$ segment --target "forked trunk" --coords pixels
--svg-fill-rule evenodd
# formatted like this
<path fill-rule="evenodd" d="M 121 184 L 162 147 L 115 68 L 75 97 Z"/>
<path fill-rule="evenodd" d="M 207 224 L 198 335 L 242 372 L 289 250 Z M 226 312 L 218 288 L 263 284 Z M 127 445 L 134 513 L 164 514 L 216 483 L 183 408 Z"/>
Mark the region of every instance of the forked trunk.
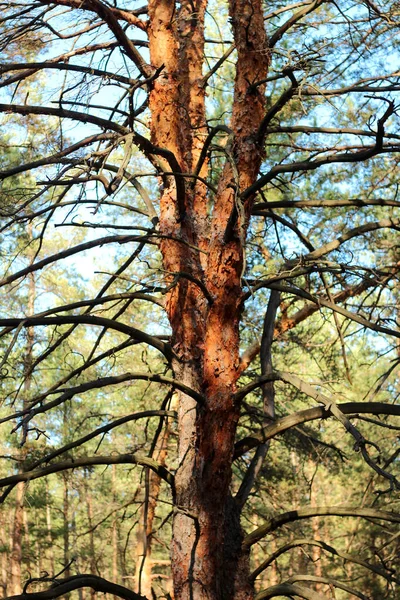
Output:
<path fill-rule="evenodd" d="M 236 383 L 239 376 L 239 322 L 242 305 L 241 281 L 245 266 L 244 249 L 247 224 L 252 198 L 243 201 L 240 194 L 255 181 L 262 159 L 260 128 L 265 111 L 263 83 L 268 69 L 269 60 L 260 0 L 231 0 L 229 4 L 238 61 L 235 81 L 234 104 L 230 128 L 224 128 L 226 161 L 216 193 L 211 197 L 202 181 L 179 176 L 179 172 L 207 175 L 207 153 L 200 154 L 207 135 L 218 134 L 207 127 L 202 65 L 198 58 L 204 55 L 204 18 L 207 2 L 183 0 L 176 11 L 173 3 L 168 0 L 149 0 L 149 47 L 152 66 L 164 68 L 153 83 L 149 104 L 152 115 L 152 141 L 155 146 L 169 150 L 173 158 L 164 152 L 159 159 L 165 166 L 160 204 L 161 249 L 164 269 L 171 287 L 166 304 L 172 331 L 172 344 L 176 357 L 173 365 L 175 378 L 202 395 L 205 400 L 198 402 L 189 395 L 181 394 L 178 413 L 179 441 L 179 463 L 175 480 L 175 510 L 171 559 L 176 600 L 207 599 L 247 599 L 254 595 L 249 583 L 247 557 L 242 555 L 241 542 L 240 512 L 230 493 L 233 450 L 240 407 L 235 402 Z"/>

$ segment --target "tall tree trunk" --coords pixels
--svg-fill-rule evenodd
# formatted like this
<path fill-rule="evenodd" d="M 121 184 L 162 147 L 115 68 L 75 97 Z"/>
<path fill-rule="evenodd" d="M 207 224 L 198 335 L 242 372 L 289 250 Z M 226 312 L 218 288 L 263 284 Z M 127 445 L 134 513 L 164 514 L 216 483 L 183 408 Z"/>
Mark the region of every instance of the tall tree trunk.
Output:
<path fill-rule="evenodd" d="M 312 559 L 314 563 L 315 567 L 315 575 L 318 577 L 322 577 L 323 575 L 321 559 L 322 557 L 322 552 L 321 548 L 317 546 L 312 546 Z M 321 519 L 317 517 L 318 518 L 311 519 L 311 526 L 313 533 L 313 539 L 318 540 L 324 539 L 321 533 Z M 319 490 L 318 481 L 318 477 L 314 477 L 310 497 L 310 505 L 315 507 L 318 506 L 318 494 Z M 320 593 L 323 591 L 324 586 L 320 583 L 315 583 L 315 590 Z"/>
<path fill-rule="evenodd" d="M 54 552 L 53 543 L 52 524 L 51 511 L 49 489 L 48 481 L 47 477 L 45 481 L 46 487 L 46 518 L 47 534 L 47 538 L 49 549 L 47 555 L 50 567 L 50 574 L 54 577 L 55 571 Z"/>
<path fill-rule="evenodd" d="M 10 557 L 11 585 L 11 593 L 16 595 L 22 593 L 21 571 L 23 559 L 23 534 L 28 535 L 26 514 L 25 516 L 24 511 L 25 483 L 19 483 L 16 487 L 15 509 L 12 538 L 12 545 Z M 33 350 L 34 340 L 34 327 L 26 327 L 26 339 L 23 368 L 24 372 L 24 379 L 22 403 L 22 409 L 24 410 L 28 407 L 29 401 L 29 395 L 32 379 Z M 28 289 L 26 315 L 29 316 L 34 314 L 35 308 L 36 282 L 34 273 L 28 273 Z M 23 468 L 23 462 L 27 453 L 26 445 L 28 432 L 25 424 L 22 433 L 22 442 L 23 446 L 19 453 L 20 464 Z M 31 243 L 33 238 L 31 223 L 27 228 L 28 237 Z M 29 252 L 31 263 L 33 262 L 33 253 Z M 29 550 L 29 544 L 26 549 Z"/>
<path fill-rule="evenodd" d="M 96 575 L 96 562 L 94 541 L 93 522 L 93 509 L 92 496 L 90 492 L 89 485 L 89 477 L 87 471 L 85 471 L 85 497 L 87 513 L 88 524 L 89 534 L 89 572 Z M 91 589 L 90 592 L 90 598 L 93 600 L 96 596 L 95 590 Z"/>
<path fill-rule="evenodd" d="M 146 497 L 141 516 L 141 523 L 137 537 L 136 584 L 137 592 L 148 598 L 152 598 L 152 560 L 151 556 L 153 536 L 153 526 L 161 485 L 161 479 L 157 474 L 152 471 L 148 470 L 146 474 Z M 156 440 L 153 455 L 160 465 L 165 466 L 168 452 L 168 443 L 170 435 L 170 429 L 168 423 L 166 427 L 161 431 Z"/>
<path fill-rule="evenodd" d="M 247 225 L 252 199 L 242 203 L 239 193 L 254 183 L 262 158 L 262 141 L 257 134 L 265 112 L 263 84 L 254 88 L 250 83 L 265 80 L 269 61 L 261 0 L 231 0 L 229 6 L 238 57 L 231 128 L 232 135 L 225 148 L 227 160 L 210 213 L 204 184 L 195 181 L 190 183 L 179 177 L 165 176 L 160 204 L 160 231 L 169 239 L 161 243 L 165 271 L 177 282 L 168 295 L 166 306 L 172 330 L 172 344 L 177 357 L 173 365 L 175 377 L 205 397 L 201 406 L 188 395 L 181 394 L 178 415 L 179 441 L 179 463 L 175 480 L 175 510 L 171 559 L 176 599 L 245 599 L 253 597 L 253 588 L 248 582 L 248 562 L 241 550 L 241 533 L 239 509 L 230 495 L 231 467 L 239 408 L 234 399 L 239 371 L 239 320 L 242 307 L 241 280 L 245 266 L 244 247 Z M 150 24 L 148 32 L 151 64 L 157 67 L 164 65 L 161 76 L 154 81 L 149 103 L 152 114 L 152 143 L 172 151 L 177 163 L 166 157 L 166 170 L 196 172 L 201 136 L 207 133 L 205 113 L 202 65 L 198 58 L 203 53 L 205 0 L 182 0 L 177 16 L 170 0 L 150 0 L 148 4 Z"/>
<path fill-rule="evenodd" d="M 67 474 L 63 472 L 63 554 L 64 564 L 66 567 L 65 573 L 65 577 L 68 578 L 71 574 L 70 567 L 68 566 L 70 562 L 70 547 L 69 524 L 69 515 L 70 511 L 69 506 L 69 496 L 68 481 Z"/>
<path fill-rule="evenodd" d="M 10 591 L 11 595 L 17 595 L 22 593 L 21 578 L 22 552 L 23 520 L 23 505 L 24 491 L 25 487 L 23 483 L 19 483 L 16 489 L 15 500 L 15 506 L 12 536 L 12 544 L 10 556 L 10 572 L 11 576 L 10 585 Z"/>
<path fill-rule="evenodd" d="M 27 572 L 29 573 L 33 571 L 32 566 L 32 557 L 34 561 L 34 554 L 32 550 L 30 534 L 29 529 L 29 525 L 28 512 L 25 506 L 23 508 L 23 530 L 24 548 L 25 550 L 24 555 L 25 567 Z"/>
<path fill-rule="evenodd" d="M 118 536 L 117 515 L 118 514 L 114 513 L 112 524 L 112 578 L 113 582 L 118 583 Z M 112 490 L 113 506 L 115 506 L 117 498 L 116 487 L 116 465 L 112 465 Z M 113 596 L 113 600 L 117 600 L 117 596 Z"/>
<path fill-rule="evenodd" d="M 71 575 L 70 562 L 71 564 L 70 543 L 70 506 L 69 487 L 68 474 L 64 472 L 62 473 L 63 485 L 63 557 L 65 569 L 65 577 L 67 578 Z M 62 410 L 62 416 L 63 422 L 62 427 L 64 439 L 68 439 L 68 432 L 69 428 L 68 417 L 68 404 L 64 402 Z M 66 595 L 66 600 L 70 597 L 70 593 Z"/>
<path fill-rule="evenodd" d="M 5 551 L 3 550 L 1 554 L 1 586 L 4 598 L 5 597 L 7 596 L 7 561 L 7 555 Z M 7 538 L 4 527 L 1 531 L 3 538 L 1 539 L 6 540 Z"/>

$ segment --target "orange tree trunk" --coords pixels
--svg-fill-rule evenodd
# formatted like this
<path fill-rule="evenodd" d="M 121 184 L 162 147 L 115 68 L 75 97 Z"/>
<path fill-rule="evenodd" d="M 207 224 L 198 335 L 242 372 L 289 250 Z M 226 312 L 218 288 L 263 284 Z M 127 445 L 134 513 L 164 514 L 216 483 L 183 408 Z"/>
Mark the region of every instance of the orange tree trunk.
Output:
<path fill-rule="evenodd" d="M 230 495 L 231 469 L 235 435 L 240 407 L 233 401 L 239 374 L 239 322 L 242 296 L 241 279 L 244 268 L 244 244 L 251 197 L 243 205 L 239 193 L 254 182 L 262 159 L 262 142 L 257 135 L 265 113 L 263 85 L 251 85 L 266 78 L 269 62 L 263 23 L 262 7 L 259 0 L 230 1 L 230 14 L 238 56 L 232 117 L 226 149 L 226 161 L 211 210 L 208 206 L 207 191 L 202 182 L 179 177 L 179 171 L 206 174 L 206 160 L 196 172 L 197 162 L 207 133 L 201 63 L 199 57 L 203 56 L 205 0 L 182 1 L 177 15 L 173 3 L 167 0 L 150 0 L 149 5 L 149 37 L 151 64 L 155 68 L 165 65 L 162 73 L 154 82 L 150 97 L 153 145 L 170 150 L 176 160 L 175 175 L 171 175 L 171 160 L 167 155 L 160 207 L 160 231 L 167 238 L 162 248 L 164 270 L 170 275 L 171 290 L 167 299 L 167 309 L 172 331 L 172 347 L 179 358 L 174 365 L 175 377 L 205 397 L 201 404 L 181 393 L 179 411 L 179 465 L 176 476 L 172 563 L 176 599 L 203 598 L 251 598 L 254 592 L 247 580 L 247 562 L 241 551 L 241 533 L 238 509 Z"/>

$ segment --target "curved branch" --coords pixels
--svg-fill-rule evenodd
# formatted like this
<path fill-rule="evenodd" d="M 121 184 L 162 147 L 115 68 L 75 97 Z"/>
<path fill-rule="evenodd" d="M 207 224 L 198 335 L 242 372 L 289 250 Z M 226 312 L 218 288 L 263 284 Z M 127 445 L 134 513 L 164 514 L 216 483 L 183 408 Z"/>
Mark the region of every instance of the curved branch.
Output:
<path fill-rule="evenodd" d="M 268 440 L 273 438 L 289 429 L 310 421 L 329 418 L 333 415 L 323 406 L 319 406 L 312 408 L 303 410 L 281 418 L 265 428 L 262 434 L 244 438 L 236 443 L 235 447 L 234 458 L 238 458 L 247 452 Z M 400 406 L 375 402 L 351 402 L 349 403 L 337 404 L 340 411 L 344 414 L 356 417 L 360 414 L 380 414 L 396 416 L 400 416 Z"/>
<path fill-rule="evenodd" d="M 31 470 L 35 469 L 72 449 L 80 446 L 101 434 L 104 434 L 125 423 L 143 418 L 148 418 L 153 416 L 170 417 L 175 417 L 175 411 L 157 410 L 151 410 L 125 416 L 115 420 L 108 424 L 95 430 L 88 434 L 48 454 L 30 465 Z M 17 483 L 9 485 L 5 491 L 0 497 L 0 503 L 4 502 Z"/>
<path fill-rule="evenodd" d="M 282 546 L 272 554 L 261 564 L 254 571 L 250 576 L 252 582 L 280 556 L 293 548 L 305 545 L 318 547 L 348 562 L 352 562 L 368 569 L 377 574 L 382 576 L 386 579 L 391 580 L 391 575 L 387 573 L 378 567 L 360 559 L 356 556 L 341 552 L 322 541 L 303 538 L 293 540 Z"/>
<path fill-rule="evenodd" d="M 51 164 L 55 164 L 59 162 L 61 158 L 66 156 L 82 148 L 100 141 L 111 140 L 115 139 L 115 133 L 103 133 L 90 136 L 76 143 L 75 143 L 61 151 L 51 155 L 36 160 L 31 162 L 17 165 L 6 170 L 0 171 L 0 180 L 34 169 Z M 48 208 L 42 209 L 42 212 L 51 209 L 47 207 Z"/>
<path fill-rule="evenodd" d="M 293 14 L 282 26 L 278 28 L 275 32 L 269 39 L 269 48 L 273 48 L 276 44 L 282 37 L 291 27 L 305 16 L 312 12 L 325 2 L 326 0 L 315 0 L 310 4 L 308 4 L 298 11 Z"/>
<path fill-rule="evenodd" d="M 85 467 L 101 465 L 126 464 L 131 464 L 144 466 L 149 468 L 165 481 L 174 489 L 174 476 L 164 467 L 151 458 L 137 454 L 127 454 L 104 456 L 81 457 L 58 463 L 41 468 L 23 472 L 20 472 L 15 475 L 0 479 L 0 488 L 16 484 L 17 483 L 30 481 L 56 473 L 81 467 Z"/>
<path fill-rule="evenodd" d="M 53 408 L 70 399 L 75 395 L 94 389 L 97 389 L 111 385 L 117 385 L 128 381 L 137 380 L 141 380 L 165 384 L 170 386 L 183 392 L 194 399 L 201 405 L 204 401 L 203 396 L 188 386 L 172 378 L 157 374 L 145 373 L 127 373 L 117 376 L 111 376 L 97 379 L 66 390 L 63 394 L 56 399 L 41 406 L 35 409 L 29 408 L 4 418 L 0 420 L 0 423 L 26 415 L 25 419 L 22 419 L 24 423 L 28 422 L 38 414 L 44 413 Z M 14 430 L 19 429 L 20 424 Z"/>
<path fill-rule="evenodd" d="M 0 319 L 0 325 L 7 328 L 12 327 L 17 327 L 22 324 L 23 327 L 71 324 L 84 324 L 98 326 L 118 331 L 125 334 L 141 343 L 145 343 L 157 349 L 169 360 L 173 358 L 174 354 L 170 345 L 162 341 L 155 336 L 150 335 L 138 329 L 112 319 L 86 314 L 80 315 L 59 316 L 49 317 L 42 317 L 6 319 Z"/>
<path fill-rule="evenodd" d="M 140 292 L 122 292 L 106 296 L 79 301 L 64 305 L 57 306 L 32 316 L 33 317 L 44 317 L 56 314 L 61 312 L 65 312 L 88 306 L 95 306 L 111 302 L 116 302 L 119 300 L 130 299 L 134 300 L 134 299 L 146 301 L 153 303 L 163 308 L 163 303 L 162 299 L 157 298 L 148 294 Z"/>
<path fill-rule="evenodd" d="M 320 300 L 308 303 L 291 316 L 283 315 L 277 321 L 274 333 L 274 338 L 278 338 L 286 332 L 292 329 L 307 318 L 320 310 Z M 331 297 L 336 306 L 337 303 L 345 301 L 349 298 L 360 294 L 378 283 L 374 279 L 366 278 L 359 283 L 351 287 L 347 287 Z M 239 368 L 241 373 L 245 370 L 258 355 L 260 348 L 260 342 L 256 341 L 244 351 L 240 359 L 240 363 Z"/>
<path fill-rule="evenodd" d="M 0 104 L 0 112 L 20 114 L 25 116 L 33 114 L 49 116 L 55 116 L 61 118 L 65 118 L 85 123 L 90 123 L 106 130 L 112 130 L 123 135 L 130 133 L 129 129 L 115 122 L 92 115 L 60 108 L 26 105 Z"/>
<path fill-rule="evenodd" d="M 235 43 L 233 43 L 227 50 L 216 62 L 210 70 L 204 76 L 200 86 L 203 87 L 207 84 L 208 80 L 215 74 L 223 63 L 228 59 L 231 54 L 235 49 Z"/>
<path fill-rule="evenodd" d="M 98 206 L 98 200 L 84 199 L 86 200 L 79 199 L 62 202 L 58 202 L 45 207 L 33 212 L 20 214 L 21 207 L 17 206 L 15 212 L 12 213 L 12 221 L 8 222 L 0 228 L 0 233 L 6 230 L 10 226 L 17 222 L 28 222 L 46 213 L 56 211 L 54 210 L 62 208 L 66 206 L 93 205 Z M 103 205 L 119 207 L 142 215 L 147 216 L 146 212 L 135 207 L 122 202 L 118 202 L 114 200 L 105 199 L 100 203 Z"/>
<path fill-rule="evenodd" d="M 324 158 L 312 161 L 302 161 L 290 163 L 278 164 L 271 168 L 269 172 L 261 177 L 253 184 L 246 189 L 241 195 L 242 201 L 244 201 L 251 197 L 262 188 L 280 174 L 312 171 L 317 169 L 322 166 L 339 163 L 345 163 L 362 162 L 374 157 L 382 153 L 400 152 L 400 146 L 389 146 L 379 147 L 375 145 L 362 150 L 354 152 L 344 152 L 340 154 L 332 154 Z"/>
<path fill-rule="evenodd" d="M 357 207 L 380 206 L 389 206 L 400 207 L 400 202 L 396 200 L 386 199 L 361 199 L 357 198 L 343 199 L 339 199 L 332 200 L 321 200 L 317 199 L 301 200 L 281 200 L 269 202 L 256 203 L 253 207 L 252 212 L 253 215 L 264 216 L 266 210 L 268 215 L 270 211 L 279 208 L 304 208 L 349 207 L 353 206 Z"/>
<path fill-rule="evenodd" d="M 294 72 L 290 69 L 286 69 L 282 72 L 289 77 L 291 84 L 289 88 L 284 91 L 275 103 L 267 112 L 259 127 L 257 134 L 257 139 L 261 141 L 265 139 L 266 132 L 269 124 L 280 111 L 288 104 L 295 94 L 299 88 L 299 84 L 295 77 Z"/>
<path fill-rule="evenodd" d="M 306 581 L 314 583 L 320 583 L 343 590 L 354 596 L 358 597 L 362 600 L 370 600 L 370 597 L 368 597 L 347 585 L 335 579 L 325 577 L 317 576 L 303 574 L 299 574 L 291 577 L 286 582 L 290 584 L 300 581 Z"/>
<path fill-rule="evenodd" d="M 29 70 L 54 69 L 60 70 L 80 72 L 113 80 L 130 85 L 135 85 L 138 81 L 138 80 L 98 69 L 90 67 L 86 67 L 81 65 L 76 65 L 68 63 L 56 62 L 48 62 L 19 63 L 5 63 L 0 66 L 0 74 L 12 71 Z M 3 85 L 8 83 L 3 81 Z"/>
<path fill-rule="evenodd" d="M 133 43 L 126 34 L 119 22 L 118 19 L 126 21 L 131 25 L 135 26 L 145 31 L 148 25 L 129 11 L 122 10 L 115 7 L 111 7 L 98 0 L 57 0 L 57 4 L 94 12 L 105 22 L 130 59 L 131 59 L 138 69 L 140 73 L 147 77 L 152 76 L 152 67 L 147 64 Z M 41 4 L 53 4 L 52 0 L 41 0 Z"/>
<path fill-rule="evenodd" d="M 307 254 L 301 259 L 306 262 L 316 260 L 338 248 L 344 243 L 356 237 L 372 231 L 388 228 L 398 229 L 400 225 L 400 219 L 393 219 L 389 218 L 367 223 L 349 230 L 344 233 L 339 237 L 334 240 Z M 292 267 L 291 261 L 289 261 Z"/>
<path fill-rule="evenodd" d="M 369 508 L 347 507 L 306 507 L 286 512 L 270 519 L 263 525 L 258 528 L 250 534 L 246 536 L 243 542 L 243 549 L 245 550 L 249 548 L 267 535 L 286 524 L 301 520 L 319 516 L 359 517 L 367 519 L 379 519 L 390 522 L 396 523 L 400 523 L 400 513 L 396 513 Z"/>
<path fill-rule="evenodd" d="M 271 598 L 279 597 L 284 596 L 290 598 L 297 596 L 306 600 L 326 600 L 326 597 L 319 594 L 307 588 L 303 588 L 302 586 L 286 583 L 282 583 L 271 587 L 265 590 L 260 591 L 255 597 L 255 600 L 267 600 Z"/>
<path fill-rule="evenodd" d="M 377 131 L 373 133 L 375 140 L 375 145 L 356 152 L 344 152 L 337 154 L 331 154 L 318 160 L 302 161 L 286 164 L 279 164 L 271 168 L 269 172 L 247 188 L 241 195 L 242 202 L 251 197 L 265 185 L 281 173 L 291 173 L 301 171 L 312 171 L 324 165 L 339 163 L 360 162 L 364 161 L 377 155 L 384 152 L 396 152 L 400 151 L 400 146 L 383 146 L 383 141 L 386 136 L 384 126 L 389 117 L 397 111 L 393 101 L 389 101 L 388 106 L 384 114 L 377 121 Z"/>
<path fill-rule="evenodd" d="M 269 127 L 266 132 L 267 134 L 272 133 L 301 133 L 310 134 L 314 133 L 318 134 L 337 135 L 351 135 L 371 137 L 376 137 L 376 133 L 370 130 L 365 130 L 343 127 L 334 128 L 328 127 L 318 127 L 303 125 L 296 125 L 292 126 L 285 126 Z M 400 135 L 398 134 L 385 132 L 384 136 L 385 138 L 400 139 Z"/>
<path fill-rule="evenodd" d="M 303 289 L 292 286 L 286 286 L 274 283 L 289 277 L 283 274 L 280 276 L 273 277 L 269 280 L 261 282 L 253 287 L 253 292 L 263 288 L 275 289 L 284 293 L 288 293 L 300 297 L 304 298 L 316 304 L 320 310 L 321 305 L 369 329 L 395 337 L 400 338 L 400 331 L 381 326 L 368 320 L 363 317 L 321 297 L 318 298 L 313 296 Z M 294 277 L 307 274 L 315 270 L 313 266 L 294 270 L 291 276 Z M 250 292 L 244 296 L 245 301 L 250 294 Z M 332 269 L 328 267 L 326 270 Z"/>
<path fill-rule="evenodd" d="M 294 374 L 276 371 L 270 375 L 260 377 L 257 381 L 264 383 L 262 380 L 266 377 L 266 381 L 273 381 L 277 378 L 291 385 L 301 392 L 312 398 L 317 402 L 319 402 L 341 423 L 348 433 L 352 435 L 355 441 L 354 449 L 361 452 L 366 463 L 380 475 L 384 477 L 390 481 L 393 488 L 400 489 L 400 482 L 391 474 L 382 469 L 376 461 L 372 460 L 367 449 L 368 442 L 364 437 L 345 415 L 340 410 L 333 396 L 328 397 L 320 393 L 317 389 Z M 236 395 L 240 399 L 243 392 L 243 387 Z M 244 387 L 249 389 L 249 386 Z"/>
<path fill-rule="evenodd" d="M 138 133 L 133 133 L 127 128 L 113 121 L 101 118 L 90 114 L 73 111 L 60 108 L 37 106 L 5 104 L 0 104 L 0 112 L 11 113 L 26 115 L 36 114 L 41 115 L 55 116 L 61 118 L 66 118 L 80 122 L 87 123 L 91 123 L 105 130 L 111 130 L 124 135 L 128 135 L 132 136 L 133 141 L 145 154 L 148 157 L 152 155 L 160 156 L 166 159 L 170 167 L 176 182 L 176 189 L 178 205 L 182 216 L 184 215 L 185 186 L 182 174 L 182 170 L 173 152 L 163 148 L 154 146 L 151 141 Z M 151 80 L 161 72 L 164 67 L 161 67 L 148 79 Z"/>
<path fill-rule="evenodd" d="M 111 243 L 115 243 L 122 244 L 132 242 L 142 242 L 147 239 L 148 236 L 129 235 L 110 235 L 83 243 L 72 247 L 55 254 L 51 255 L 8 276 L 0 280 L 0 287 L 13 282 L 20 278 L 24 277 L 28 274 L 41 269 L 50 264 L 69 257 L 81 252 L 100 246 Z"/>
<path fill-rule="evenodd" d="M 129 415 L 116 419 L 108 424 L 98 428 L 90 433 L 48 454 L 39 460 L 30 465 L 31 469 L 35 469 L 72 449 L 80 446 L 94 438 L 102 434 L 104 434 L 119 426 L 128 422 L 154 416 L 175 418 L 177 414 L 173 411 L 161 410 L 149 410 Z"/>
<path fill-rule="evenodd" d="M 74 576 L 61 580 L 56 580 L 53 584 L 50 589 L 42 592 L 28 593 L 8 597 L 3 600 L 52 600 L 64 595 L 75 590 L 87 587 L 99 592 L 110 594 L 126 600 L 146 600 L 146 598 L 120 585 L 114 583 L 95 575 L 89 574 L 82 574 Z"/>
<path fill-rule="evenodd" d="M 144 14 L 142 9 L 124 10 L 116 7 L 108 6 L 107 7 L 114 17 L 114 18 L 119 19 L 144 31 L 147 31 L 147 22 L 140 19 L 137 15 Z M 101 17 L 98 6 L 100 2 L 92 0 L 57 0 L 58 5 L 66 6 L 94 12 Z M 54 3 L 50 0 L 41 0 L 39 3 L 45 5 Z"/>

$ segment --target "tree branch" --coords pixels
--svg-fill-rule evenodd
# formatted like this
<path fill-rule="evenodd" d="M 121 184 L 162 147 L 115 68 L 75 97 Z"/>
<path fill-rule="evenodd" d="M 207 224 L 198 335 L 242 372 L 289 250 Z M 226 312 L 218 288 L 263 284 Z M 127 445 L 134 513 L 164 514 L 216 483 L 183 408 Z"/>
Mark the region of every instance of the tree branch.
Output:
<path fill-rule="evenodd" d="M 273 48 L 276 44 L 282 37 L 291 27 L 305 16 L 315 10 L 327 0 L 315 0 L 313 3 L 307 4 L 300 10 L 296 12 L 280 27 L 276 30 L 274 34 L 270 37 L 268 42 L 269 48 Z"/>
<path fill-rule="evenodd" d="M 310 575 L 296 574 L 298 575 L 291 576 L 286 582 L 290 584 L 300 581 L 306 581 L 314 583 L 321 583 L 336 588 L 343 590 L 354 596 L 358 597 L 362 600 L 370 600 L 370 596 L 369 598 L 360 592 L 349 586 L 335 579 L 325 577 Z M 396 581 L 396 578 L 388 577 L 384 577 L 390 581 Z"/>
<path fill-rule="evenodd" d="M 104 434 L 121 425 L 126 423 L 144 418 L 155 417 L 165 417 L 176 418 L 176 414 L 174 411 L 162 410 L 148 410 L 118 418 L 103 426 L 96 429 L 90 433 L 48 454 L 39 460 L 30 465 L 31 470 L 35 469 L 72 449 L 80 446 L 94 438 L 102 434 Z"/>
<path fill-rule="evenodd" d="M 303 423 L 309 422 L 314 420 L 330 418 L 332 416 L 330 412 L 326 410 L 325 406 L 319 406 L 297 412 L 279 419 L 264 429 L 262 433 L 249 437 L 247 437 L 237 442 L 235 446 L 234 458 L 237 458 L 267 440 L 271 439 L 284 432 Z M 400 406 L 396 405 L 374 402 L 351 402 L 337 405 L 341 412 L 354 418 L 361 414 L 380 414 L 396 416 L 400 416 Z"/>
<path fill-rule="evenodd" d="M 67 390 L 55 400 L 42 405 L 37 408 L 29 408 L 9 416 L 0 419 L 0 423 L 26 415 L 25 419 L 14 430 L 18 429 L 23 423 L 27 423 L 38 414 L 44 413 L 70 399 L 75 395 L 89 391 L 93 389 L 97 389 L 111 385 L 117 385 L 127 381 L 138 380 L 148 381 L 160 383 L 168 385 L 183 392 L 194 399 L 200 404 L 204 402 L 204 398 L 197 392 L 179 381 L 159 374 L 143 373 L 127 373 L 120 375 L 106 377 L 78 385 Z"/>
<path fill-rule="evenodd" d="M 0 480 L 0 488 L 16 484 L 17 483 L 30 481 L 56 473 L 81 467 L 86 467 L 100 465 L 127 464 L 134 464 L 148 467 L 171 486 L 172 490 L 174 487 L 174 476 L 164 467 L 151 458 L 137 454 L 131 454 L 127 454 L 104 456 L 80 457 L 70 460 L 50 465 L 46 467 L 18 473 Z"/>
<path fill-rule="evenodd" d="M 254 287 L 253 290 L 265 287 L 272 288 L 282 292 L 292 294 L 299 297 L 302 297 L 313 302 L 318 306 L 318 311 L 323 306 L 342 315 L 351 320 L 362 325 L 367 328 L 393 337 L 400 338 L 400 332 L 395 329 L 391 329 L 384 327 L 372 322 L 357 314 L 341 307 L 336 304 L 324 299 L 320 297 L 314 297 L 303 289 L 290 286 L 286 286 L 277 284 L 274 282 L 288 277 L 283 275 L 271 278 L 270 282 L 261 282 Z M 309 273 L 309 269 L 304 268 L 297 271 L 295 277 Z"/>
<path fill-rule="evenodd" d="M 302 586 L 286 583 L 282 583 L 271 587 L 265 590 L 260 591 L 255 597 L 255 600 L 267 600 L 271 598 L 280 597 L 284 596 L 289 598 L 293 598 L 293 596 L 297 596 L 306 600 L 326 600 L 326 597 L 319 594 L 307 588 L 303 588 Z"/>
<path fill-rule="evenodd" d="M 389 206 L 400 207 L 400 202 L 396 200 L 384 199 L 361 199 L 355 198 L 345 199 L 340 198 L 333 200 L 320 200 L 316 199 L 302 200 L 281 200 L 269 202 L 257 203 L 253 206 L 252 214 L 258 216 L 265 216 L 265 210 L 269 212 L 278 208 L 325 208 L 330 207 L 334 208 L 341 207 L 350 207 Z"/>
<path fill-rule="evenodd" d="M 118 320 L 86 314 L 80 315 L 72 315 L 48 317 L 19 318 L 11 319 L 0 319 L 0 325 L 7 328 L 12 327 L 18 327 L 21 323 L 24 327 L 72 324 L 83 324 L 103 327 L 107 329 L 112 329 L 125 334 L 141 343 L 145 343 L 157 349 L 169 360 L 173 358 L 174 354 L 170 345 L 162 341 L 155 336 L 150 335 L 138 329 L 117 321 Z"/>
<path fill-rule="evenodd" d="M 136 85 L 141 80 L 134 79 L 98 69 L 81 65 L 75 65 L 70 63 L 54 62 L 48 62 L 19 63 L 5 63 L 0 66 L 0 74 L 12 71 L 28 70 L 33 71 L 45 69 L 54 69 L 74 72 L 80 72 L 113 80 L 129 85 Z M 7 85 L 7 81 L 2 82 L 2 86 Z"/>
<path fill-rule="evenodd" d="M 328 397 L 316 390 L 313 386 L 302 380 L 297 376 L 291 373 L 275 371 L 269 375 L 263 376 L 258 380 L 275 381 L 279 379 L 291 385 L 316 401 L 321 402 L 324 406 L 343 426 L 353 437 L 355 441 L 354 449 L 361 452 L 366 463 L 381 476 L 389 480 L 392 488 L 400 489 L 400 482 L 391 474 L 380 467 L 376 461 L 372 460 L 367 449 L 368 442 L 364 437 L 339 408 L 333 397 Z"/>
<path fill-rule="evenodd" d="M 148 236 L 128 235 L 110 235 L 83 243 L 72 247 L 55 254 L 51 255 L 8 276 L 0 280 L 0 287 L 6 285 L 26 276 L 29 273 L 39 270 L 52 263 L 56 262 L 73 255 L 93 248 L 111 243 L 125 244 L 131 242 L 141 242 L 145 239 L 148 239 Z"/>
<path fill-rule="evenodd" d="M 105 119 L 86 113 L 59 108 L 39 106 L 6 104 L 0 104 L 0 112 L 19 114 L 26 116 L 34 114 L 38 115 L 53 116 L 69 119 L 80 122 L 93 124 L 105 130 L 111 130 L 124 135 L 129 134 L 129 129 L 113 121 Z"/>
<path fill-rule="evenodd" d="M 322 541 L 304 538 L 293 540 L 282 546 L 261 563 L 253 572 L 249 578 L 253 581 L 276 560 L 283 554 L 293 548 L 308 545 L 320 548 L 333 555 L 343 559 L 347 562 L 351 562 L 359 565 L 383 577 L 388 580 L 391 580 L 391 575 L 385 572 L 384 570 L 361 559 L 356 556 L 342 552 Z"/>
<path fill-rule="evenodd" d="M 3 600 L 52 600 L 78 589 L 86 588 L 90 588 L 95 591 L 114 595 L 125 600 L 147 600 L 146 598 L 124 587 L 92 574 L 82 574 L 74 576 L 61 580 L 55 580 L 50 589 L 42 592 L 28 593 L 26 592 L 20 595 L 10 596 Z M 33 581 L 41 581 L 40 580 L 31 580 Z"/>
<path fill-rule="evenodd" d="M 267 535 L 286 524 L 318 516 L 360 517 L 367 519 L 378 519 L 394 523 L 400 523 L 400 513 L 396 513 L 369 508 L 347 507 L 306 507 L 286 512 L 270 519 L 263 525 L 244 538 L 243 545 L 244 550 L 249 548 Z"/>

